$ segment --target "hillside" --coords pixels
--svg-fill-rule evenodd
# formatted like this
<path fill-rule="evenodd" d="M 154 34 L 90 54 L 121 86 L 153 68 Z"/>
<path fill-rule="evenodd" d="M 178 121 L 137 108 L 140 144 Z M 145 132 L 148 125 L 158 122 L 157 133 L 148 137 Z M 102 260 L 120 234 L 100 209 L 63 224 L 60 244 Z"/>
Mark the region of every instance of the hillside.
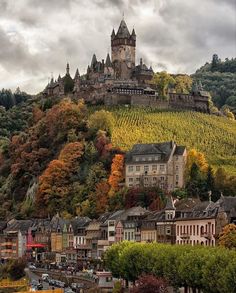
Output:
<path fill-rule="evenodd" d="M 115 146 L 119 146 L 126 151 L 135 143 L 145 143 L 157 141 L 163 141 L 174 140 L 179 144 L 185 145 L 189 148 L 194 148 L 205 153 L 209 163 L 216 167 L 223 166 L 230 173 L 236 174 L 236 122 L 227 119 L 223 117 L 219 117 L 195 112 L 160 112 L 160 110 L 137 108 L 117 108 L 106 108 L 112 112 L 116 119 L 115 127 L 112 133 L 112 141 Z"/>
<path fill-rule="evenodd" d="M 226 104 L 236 115 L 236 58 L 232 58 L 231 60 L 227 59 L 223 61 L 215 54 L 214 54 L 211 62 L 206 64 L 196 71 L 196 73 L 192 75 L 192 78 L 196 80 L 201 81 L 204 89 L 210 92 L 214 103 L 219 109 Z"/>

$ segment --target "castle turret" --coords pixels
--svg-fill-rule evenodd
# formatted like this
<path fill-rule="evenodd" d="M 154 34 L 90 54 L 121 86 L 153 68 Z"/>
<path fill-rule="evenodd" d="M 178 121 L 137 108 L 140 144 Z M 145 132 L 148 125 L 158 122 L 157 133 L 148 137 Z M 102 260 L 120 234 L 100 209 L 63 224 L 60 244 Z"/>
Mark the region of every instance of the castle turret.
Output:
<path fill-rule="evenodd" d="M 105 65 L 107 67 L 112 67 L 112 65 L 109 53 L 108 53 L 106 58 Z"/>
<path fill-rule="evenodd" d="M 97 62 L 97 59 L 95 54 L 94 53 L 92 59 L 91 64 L 91 68 L 94 68 Z"/>

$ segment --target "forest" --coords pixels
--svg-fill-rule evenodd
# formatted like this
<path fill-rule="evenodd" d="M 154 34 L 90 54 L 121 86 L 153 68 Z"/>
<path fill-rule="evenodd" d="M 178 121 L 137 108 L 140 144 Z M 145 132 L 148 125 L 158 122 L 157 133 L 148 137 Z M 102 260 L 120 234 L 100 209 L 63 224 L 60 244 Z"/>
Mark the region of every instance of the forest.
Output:
<path fill-rule="evenodd" d="M 204 89 L 210 92 L 213 102 L 219 109 L 223 107 L 228 107 L 235 115 L 236 111 L 236 58 L 228 59 L 227 57 L 224 62 L 219 58 L 217 54 L 214 54 L 212 58 L 211 62 L 207 62 L 207 63 L 195 72 L 191 77 L 195 80 L 201 81 Z"/>
<path fill-rule="evenodd" d="M 124 186 L 124 167 L 125 153 L 134 143 L 173 140 L 188 147 L 189 152 L 187 168 L 187 182 L 186 189 L 175 191 L 174 197 L 197 196 L 204 200 L 207 196 L 208 191 L 211 190 L 213 200 L 218 200 L 222 191 L 226 195 L 236 194 L 236 181 L 234 176 L 235 144 L 234 136 L 235 132 L 235 122 L 225 117 L 220 117 L 192 112 L 161 112 L 154 109 L 132 108 L 123 107 L 117 108 L 87 107 L 82 100 L 74 101 L 68 98 L 60 99 L 48 99 L 44 100 L 40 98 L 30 99 L 8 110 L 4 109 L 0 113 L 3 124 L 0 142 L 0 198 L 3 204 L 0 208 L 0 218 L 5 218 L 11 215 L 21 218 L 53 216 L 57 212 L 61 213 L 63 217 L 68 218 L 78 215 L 95 218 L 105 212 L 140 205 L 151 210 L 160 210 L 165 204 L 165 191 L 161 190 L 156 186 L 149 188 L 142 187 L 129 189 Z M 16 125 L 13 123 L 19 119 Z M 226 167 L 227 173 L 222 167 Z"/>

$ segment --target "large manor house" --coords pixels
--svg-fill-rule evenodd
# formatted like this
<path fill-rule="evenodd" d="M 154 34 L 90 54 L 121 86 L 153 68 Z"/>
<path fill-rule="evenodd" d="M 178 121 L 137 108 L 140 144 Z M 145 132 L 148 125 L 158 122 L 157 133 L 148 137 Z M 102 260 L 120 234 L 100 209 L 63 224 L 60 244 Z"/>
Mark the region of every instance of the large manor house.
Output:
<path fill-rule="evenodd" d="M 59 76 L 57 80 L 51 79 L 43 92 L 46 97 L 53 96 L 58 96 L 67 94 L 84 99 L 86 103 L 92 104 L 121 105 L 123 104 L 175 109 L 186 109 L 204 112 L 209 112 L 208 93 L 204 91 L 201 86 L 195 84 L 192 92 L 188 94 L 169 92 L 168 99 L 164 100 L 159 96 L 156 87 L 150 83 L 154 73 L 152 68 L 143 63 L 141 58 L 139 64 L 136 64 L 136 34 L 134 29 L 130 32 L 123 18 L 117 32 L 113 29 L 111 36 L 111 58 L 108 52 L 105 60 L 98 61 L 94 53 L 90 65 L 88 66 L 86 74 L 80 75 L 77 68 L 74 78 L 71 78 L 69 64 L 67 64 L 65 77 Z"/>

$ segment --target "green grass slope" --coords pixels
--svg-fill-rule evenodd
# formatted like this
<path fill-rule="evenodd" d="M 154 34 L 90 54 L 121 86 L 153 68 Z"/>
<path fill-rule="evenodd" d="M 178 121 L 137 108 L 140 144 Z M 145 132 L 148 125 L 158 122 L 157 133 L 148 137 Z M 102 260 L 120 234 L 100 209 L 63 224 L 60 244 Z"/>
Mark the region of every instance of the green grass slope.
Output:
<path fill-rule="evenodd" d="M 145 108 L 136 108 L 112 107 L 106 109 L 112 112 L 116 120 L 112 135 L 112 141 L 114 145 L 119 146 L 126 151 L 131 148 L 134 143 L 144 143 L 159 142 L 173 140 L 178 144 L 187 146 L 188 149 L 193 148 L 205 153 L 209 163 L 214 167 L 222 166 L 231 174 L 236 174 L 236 121 L 232 121 L 225 118 L 194 112 L 177 112 L 163 111 Z"/>

